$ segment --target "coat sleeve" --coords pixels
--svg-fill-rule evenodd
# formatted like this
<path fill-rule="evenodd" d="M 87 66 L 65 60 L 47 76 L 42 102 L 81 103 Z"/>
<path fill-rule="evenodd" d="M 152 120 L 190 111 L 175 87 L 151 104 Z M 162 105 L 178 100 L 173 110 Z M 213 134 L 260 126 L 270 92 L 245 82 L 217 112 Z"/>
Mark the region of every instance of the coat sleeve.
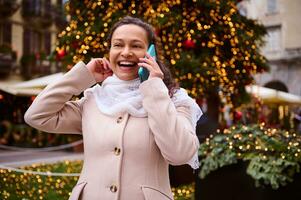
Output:
<path fill-rule="evenodd" d="M 176 107 L 169 96 L 168 90 L 163 82 L 160 78 L 152 78 L 140 84 L 140 91 L 143 96 L 143 106 L 148 114 L 148 121 L 150 128 L 154 135 L 155 141 L 165 159 L 172 165 L 181 165 L 187 163 L 197 151 L 199 146 L 199 142 L 197 136 L 194 134 L 195 130 L 192 124 L 191 113 L 190 108 L 186 107 Z"/>
<path fill-rule="evenodd" d="M 92 74 L 88 70 L 83 62 L 79 62 L 67 73 L 58 81 L 54 83 L 47 86 L 35 99 L 24 115 L 24 119 L 26 123 L 33 127 L 46 132 L 59 133 L 74 133 L 81 134 L 82 129 L 81 126 L 81 109 L 84 99 L 85 98 L 75 101 L 69 101 L 75 95 L 79 95 L 82 91 L 96 83 Z"/>

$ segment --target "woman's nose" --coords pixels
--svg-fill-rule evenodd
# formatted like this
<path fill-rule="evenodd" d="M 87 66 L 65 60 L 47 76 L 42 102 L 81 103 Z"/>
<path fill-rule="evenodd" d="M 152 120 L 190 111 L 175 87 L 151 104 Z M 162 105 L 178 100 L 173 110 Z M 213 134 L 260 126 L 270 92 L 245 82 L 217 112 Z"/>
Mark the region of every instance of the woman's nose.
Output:
<path fill-rule="evenodd" d="M 121 53 L 122 56 L 127 57 L 134 55 L 133 54 L 131 51 L 129 47 L 124 47 Z"/>

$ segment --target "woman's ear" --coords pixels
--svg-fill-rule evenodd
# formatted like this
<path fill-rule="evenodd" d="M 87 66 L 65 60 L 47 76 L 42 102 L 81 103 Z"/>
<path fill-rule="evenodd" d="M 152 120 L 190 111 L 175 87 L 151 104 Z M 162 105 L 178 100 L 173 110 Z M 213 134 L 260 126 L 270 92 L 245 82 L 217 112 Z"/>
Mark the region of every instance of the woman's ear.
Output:
<path fill-rule="evenodd" d="M 110 70 L 112 70 L 109 60 L 105 57 L 103 57 L 103 59 L 106 64 Z"/>

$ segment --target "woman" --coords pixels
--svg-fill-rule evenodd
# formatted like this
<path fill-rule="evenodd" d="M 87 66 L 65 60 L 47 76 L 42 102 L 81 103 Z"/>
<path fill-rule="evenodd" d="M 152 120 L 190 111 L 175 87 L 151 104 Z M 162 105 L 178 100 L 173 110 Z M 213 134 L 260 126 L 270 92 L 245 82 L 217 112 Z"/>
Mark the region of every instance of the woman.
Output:
<path fill-rule="evenodd" d="M 149 45 L 153 43 L 157 46 L 154 33 L 151 26 L 137 18 L 125 17 L 115 24 L 112 29 L 108 41 L 110 45 L 109 54 L 109 61 L 104 58 L 93 59 L 86 65 L 82 62 L 77 63 L 61 80 L 46 87 L 38 96 L 25 114 L 25 121 L 32 126 L 47 132 L 83 134 L 84 146 L 84 162 L 81 174 L 77 184 L 73 189 L 70 199 L 74 200 L 78 199 L 87 200 L 105 199 L 162 200 L 173 199 L 169 182 L 168 164 L 179 165 L 189 163 L 192 167 L 197 168 L 197 152 L 199 145 L 195 132 L 195 124 L 202 112 L 195 102 L 181 89 L 177 89 L 171 78 L 169 71 L 161 62 L 156 60 L 146 53 Z M 138 70 L 141 65 L 149 70 L 149 78 L 141 84 L 138 75 Z M 78 95 L 84 91 L 84 97 L 76 101 L 69 101 L 73 95 Z M 102 82 L 101 86 L 97 85 L 89 89 L 93 84 Z"/>

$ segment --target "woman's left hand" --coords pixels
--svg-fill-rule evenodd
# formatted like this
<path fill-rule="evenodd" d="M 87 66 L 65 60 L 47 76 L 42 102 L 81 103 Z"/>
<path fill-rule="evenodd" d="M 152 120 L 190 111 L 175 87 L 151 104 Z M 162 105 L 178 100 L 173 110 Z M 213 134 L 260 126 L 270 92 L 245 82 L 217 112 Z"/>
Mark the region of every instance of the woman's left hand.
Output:
<path fill-rule="evenodd" d="M 156 77 L 163 79 L 164 77 L 164 75 L 158 64 L 154 58 L 147 53 L 146 54 L 146 58 L 139 58 L 140 63 L 138 63 L 138 65 L 146 68 L 149 72 L 149 78 Z"/>

